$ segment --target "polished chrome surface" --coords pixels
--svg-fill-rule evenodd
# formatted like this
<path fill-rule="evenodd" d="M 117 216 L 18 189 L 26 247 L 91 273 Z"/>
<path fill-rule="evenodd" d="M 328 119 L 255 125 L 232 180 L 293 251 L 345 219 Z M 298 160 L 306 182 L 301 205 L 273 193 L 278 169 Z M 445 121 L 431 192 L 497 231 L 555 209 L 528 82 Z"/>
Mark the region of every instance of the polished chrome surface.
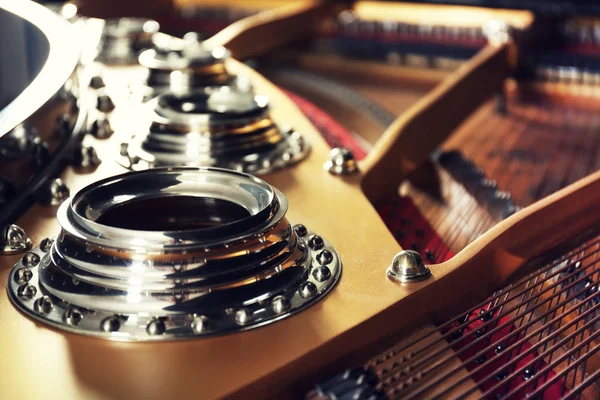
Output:
<path fill-rule="evenodd" d="M 152 46 L 152 35 L 159 31 L 159 23 L 153 20 L 138 18 L 121 18 L 107 20 L 105 24 L 102 39 L 101 49 L 97 59 L 108 64 L 136 64 L 138 56 L 140 52 Z"/>
<path fill-rule="evenodd" d="M 265 96 L 255 95 L 252 91 L 230 86 L 217 86 L 194 91 L 187 94 L 164 93 L 154 100 L 150 124 L 146 123 L 142 133 L 134 135 L 128 143 L 124 143 L 121 150 L 123 156 L 119 162 L 126 167 L 135 170 L 142 170 L 154 167 L 173 166 L 210 166 L 227 168 L 254 174 L 264 174 L 289 165 L 299 161 L 308 154 L 310 147 L 301 134 L 290 129 L 282 129 L 270 118 L 268 100 Z"/>
<path fill-rule="evenodd" d="M 30 249 L 32 245 L 31 240 L 27 236 L 24 230 L 17 225 L 11 224 L 4 229 L 0 238 L 0 255 L 16 254 L 24 252 Z"/>
<path fill-rule="evenodd" d="M 69 331 L 118 340 L 164 340 L 218 334 L 248 329 L 270 323 L 300 311 L 323 297 L 335 284 L 341 275 L 341 262 L 334 248 L 325 240 L 304 227 L 294 229 L 286 218 L 287 202 L 282 194 L 260 179 L 238 172 L 218 169 L 174 168 L 129 173 L 104 180 L 86 187 L 61 206 L 57 218 L 62 228 L 54 243 L 47 240 L 27 254 L 11 271 L 8 288 L 11 300 L 28 315 L 43 322 Z"/>
<path fill-rule="evenodd" d="M 355 158 L 353 154 L 350 150 L 343 148 L 335 148 L 330 151 L 329 155 L 329 159 L 324 163 L 323 168 L 329 172 L 334 175 L 347 175 L 352 174 L 358 172 L 358 167 Z"/>
<path fill-rule="evenodd" d="M 387 275 L 390 280 L 397 282 L 404 283 L 420 281 L 428 278 L 431 276 L 431 272 L 427 266 L 424 263 L 419 253 L 412 250 L 403 250 L 395 256 L 392 263 L 387 270 Z"/>

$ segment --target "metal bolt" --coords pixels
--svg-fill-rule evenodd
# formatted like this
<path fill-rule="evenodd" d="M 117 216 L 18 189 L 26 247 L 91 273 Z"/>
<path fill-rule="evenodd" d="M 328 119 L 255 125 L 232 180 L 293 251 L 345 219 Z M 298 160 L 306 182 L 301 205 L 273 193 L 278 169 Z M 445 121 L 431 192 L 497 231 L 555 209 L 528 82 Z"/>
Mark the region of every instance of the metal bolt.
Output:
<path fill-rule="evenodd" d="M 31 240 L 27 236 L 24 230 L 18 226 L 13 224 L 5 228 L 2 236 L 0 239 L 0 254 L 11 254 L 23 252 L 29 250 L 31 247 Z"/>
<path fill-rule="evenodd" d="M 147 325 L 146 330 L 149 335 L 161 335 L 165 333 L 166 329 L 166 327 L 164 321 L 156 319 L 154 319 Z"/>
<path fill-rule="evenodd" d="M 99 139 L 105 139 L 111 137 L 114 132 L 110 124 L 109 120 L 105 117 L 101 117 L 92 123 L 91 132 L 93 136 Z"/>
<path fill-rule="evenodd" d="M 192 322 L 191 327 L 194 333 L 198 334 L 206 332 L 210 327 L 210 322 L 208 318 L 204 316 L 195 316 Z"/>
<path fill-rule="evenodd" d="M 392 263 L 387 270 L 387 275 L 389 279 L 398 282 L 412 282 L 427 279 L 431 274 L 430 270 L 424 263 L 419 253 L 412 250 L 405 250 L 398 253 L 394 258 Z"/>
<path fill-rule="evenodd" d="M 42 200 L 43 203 L 55 206 L 59 205 L 70 196 L 70 191 L 68 187 L 60 178 L 55 178 L 50 184 L 46 190 L 46 192 L 43 197 Z"/>
<path fill-rule="evenodd" d="M 14 275 L 14 280 L 19 284 L 23 284 L 30 281 L 32 279 L 33 275 L 32 271 L 28 268 L 21 268 L 17 270 L 16 271 Z"/>
<path fill-rule="evenodd" d="M 307 233 L 307 229 L 304 225 L 300 224 L 298 224 L 294 226 L 294 229 L 297 235 L 301 237 L 304 237 Z"/>
<path fill-rule="evenodd" d="M 75 164 L 84 168 L 95 167 L 99 165 L 101 161 L 94 147 L 89 145 L 82 145 L 77 148 L 77 150 L 74 158 Z"/>
<path fill-rule="evenodd" d="M 300 296 L 306 299 L 309 298 L 313 297 L 317 292 L 317 286 L 312 282 L 306 282 L 300 287 L 299 292 Z"/>
<path fill-rule="evenodd" d="M 350 150 L 342 148 L 335 148 L 330 151 L 329 155 L 329 159 L 324 163 L 323 168 L 329 172 L 334 175 L 347 175 L 355 173 L 358 171 L 358 167 L 355 158 L 353 154 Z"/>
<path fill-rule="evenodd" d="M 76 308 L 74 307 L 70 307 L 64 314 L 64 319 L 66 323 L 72 326 L 78 326 L 83 318 L 83 317 L 82 313 Z"/>
<path fill-rule="evenodd" d="M 275 313 L 280 314 L 288 310 L 291 306 L 289 299 L 284 296 L 280 295 L 274 298 L 272 302 L 272 308 Z"/>
<path fill-rule="evenodd" d="M 50 251 L 54 242 L 54 240 L 49 238 L 44 238 L 40 243 L 39 247 L 41 251 L 46 252 Z"/>
<path fill-rule="evenodd" d="M 100 76 L 95 76 L 91 78 L 89 86 L 93 89 L 99 89 L 106 86 L 105 85 L 103 78 Z"/>
<path fill-rule="evenodd" d="M 313 277 L 319 282 L 323 282 L 327 280 L 331 277 L 331 273 L 330 269 L 326 266 L 319 266 L 313 270 Z"/>
<path fill-rule="evenodd" d="M 100 325 L 100 329 L 105 332 L 115 332 L 119 330 L 121 325 L 121 321 L 119 317 L 115 315 L 113 315 L 102 320 L 101 324 Z"/>
<path fill-rule="evenodd" d="M 50 312 L 53 308 L 53 303 L 49 296 L 45 295 L 35 301 L 34 304 L 34 310 L 39 313 L 46 314 Z"/>
<path fill-rule="evenodd" d="M 110 96 L 104 94 L 97 97 L 97 109 L 102 112 L 107 113 L 112 111 L 116 108 Z"/>
<path fill-rule="evenodd" d="M 22 261 L 23 265 L 27 266 L 28 267 L 33 267 L 38 265 L 40 261 L 40 256 L 37 254 L 32 252 L 28 252 L 24 257 L 23 255 Z"/>
<path fill-rule="evenodd" d="M 251 313 L 245 308 L 241 308 L 235 312 L 235 320 L 238 325 L 244 325 L 248 323 L 251 318 Z"/>
<path fill-rule="evenodd" d="M 309 247 L 315 250 L 319 250 L 320 249 L 324 246 L 324 242 L 322 238 L 317 235 L 313 235 L 309 237 L 308 243 Z"/>
<path fill-rule="evenodd" d="M 19 297 L 26 299 L 31 299 L 37 292 L 37 288 L 31 284 L 25 283 L 18 288 L 17 293 Z"/>
<path fill-rule="evenodd" d="M 327 250 L 323 250 L 318 254 L 316 258 L 319 264 L 323 265 L 327 265 L 331 263 L 333 260 L 333 254 L 329 251 Z"/>

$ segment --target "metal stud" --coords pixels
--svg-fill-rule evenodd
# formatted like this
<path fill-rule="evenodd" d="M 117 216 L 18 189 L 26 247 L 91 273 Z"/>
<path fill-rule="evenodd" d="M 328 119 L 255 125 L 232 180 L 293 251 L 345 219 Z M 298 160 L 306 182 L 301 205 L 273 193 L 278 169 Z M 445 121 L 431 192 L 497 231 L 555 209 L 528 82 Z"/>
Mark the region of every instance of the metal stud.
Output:
<path fill-rule="evenodd" d="M 329 155 L 329 159 L 324 163 L 323 168 L 329 172 L 334 175 L 347 175 L 355 173 L 358 171 L 357 163 L 353 154 L 350 150 L 343 148 L 335 148 L 330 151 Z"/>
<path fill-rule="evenodd" d="M 274 298 L 272 302 L 272 307 L 274 312 L 278 314 L 280 314 L 290 309 L 291 305 L 289 300 L 286 296 L 279 295 Z"/>
<path fill-rule="evenodd" d="M 302 298 L 310 298 L 316 294 L 317 292 L 317 286 L 312 282 L 306 282 L 299 288 L 299 293 Z"/>
<path fill-rule="evenodd" d="M 313 270 L 313 277 L 319 282 L 323 282 L 327 280 L 331 277 L 331 273 L 330 269 L 326 266 L 319 266 Z"/>
<path fill-rule="evenodd" d="M 104 94 L 97 97 L 97 109 L 102 112 L 107 113 L 112 111 L 116 108 L 110 96 Z"/>
<path fill-rule="evenodd" d="M 17 225 L 13 224 L 5 228 L 2 236 L 0 239 L 0 254 L 12 254 L 24 252 L 31 248 L 31 240 L 27 236 L 24 230 Z"/>
<path fill-rule="evenodd" d="M 210 321 L 207 317 L 203 316 L 195 316 L 192 322 L 191 327 L 194 333 L 198 334 L 203 333 L 205 333 L 210 327 L 211 326 Z"/>
<path fill-rule="evenodd" d="M 294 226 L 294 229 L 297 235 L 301 237 L 304 237 L 307 233 L 307 229 L 304 225 L 300 224 L 298 224 Z"/>
<path fill-rule="evenodd" d="M 418 281 L 426 279 L 431 275 L 429 268 L 425 265 L 419 253 L 412 250 L 405 250 L 398 253 L 394 258 L 392 264 L 388 267 L 387 272 L 388 278 L 396 282 L 401 282 L 401 283 Z"/>
<path fill-rule="evenodd" d="M 161 335 L 165 333 L 166 329 L 166 327 L 164 321 L 158 319 L 154 319 L 147 325 L 146 330 L 149 335 Z"/>
<path fill-rule="evenodd" d="M 313 235 L 309 237 L 308 243 L 309 247 L 315 250 L 319 250 L 320 249 L 324 246 L 324 242 L 322 238 L 317 235 Z"/>
<path fill-rule="evenodd" d="M 251 317 L 251 313 L 245 308 L 241 308 L 235 312 L 235 320 L 238 325 L 244 325 L 246 324 L 250 321 Z"/>
<path fill-rule="evenodd" d="M 39 313 L 43 314 L 47 314 L 52 310 L 54 305 L 52 301 L 49 296 L 45 295 L 36 300 L 34 303 L 34 310 Z"/>
<path fill-rule="evenodd" d="M 50 251 L 54 242 L 54 240 L 49 238 L 44 238 L 40 243 L 39 247 L 41 251 L 46 252 Z"/>
<path fill-rule="evenodd" d="M 20 268 L 15 272 L 14 277 L 15 282 L 19 284 L 23 284 L 30 281 L 32 279 L 33 275 L 32 271 L 28 268 Z"/>
<path fill-rule="evenodd" d="M 121 321 L 119 317 L 115 315 L 113 315 L 113 316 L 103 319 L 100 325 L 100 329 L 105 332 L 115 332 L 119 330 L 121 325 Z"/>
<path fill-rule="evenodd" d="M 74 158 L 75 164 L 81 167 L 86 168 L 95 167 L 99 165 L 101 161 L 94 147 L 92 146 L 82 144 L 77 150 Z"/>
<path fill-rule="evenodd" d="M 323 250 L 318 254 L 316 258 L 319 264 L 323 265 L 327 265 L 331 263 L 333 260 L 333 254 L 329 251 L 327 250 Z"/>
<path fill-rule="evenodd" d="M 28 252 L 24 257 L 23 255 L 22 261 L 23 265 L 27 267 L 33 267 L 38 265 L 40 261 L 40 256 L 37 254 L 33 252 Z"/>
<path fill-rule="evenodd" d="M 31 299 L 37 292 L 37 288 L 31 284 L 25 283 L 18 288 L 17 293 L 19 297 L 26 299 Z"/>
<path fill-rule="evenodd" d="M 44 204 L 55 206 L 59 205 L 69 197 L 70 191 L 68 187 L 60 178 L 56 178 L 49 185 L 41 199 Z"/>
<path fill-rule="evenodd" d="M 64 314 L 64 319 L 66 323 L 72 326 L 78 326 L 83 318 L 83 317 L 82 313 L 77 308 L 73 307 L 70 307 Z"/>
<path fill-rule="evenodd" d="M 111 126 L 109 120 L 105 117 L 101 117 L 92 123 L 91 132 L 93 136 L 99 139 L 105 139 L 111 137 L 114 132 Z"/>
<path fill-rule="evenodd" d="M 91 78 L 89 86 L 93 89 L 99 89 L 105 87 L 105 84 L 103 78 L 100 76 L 95 76 Z"/>

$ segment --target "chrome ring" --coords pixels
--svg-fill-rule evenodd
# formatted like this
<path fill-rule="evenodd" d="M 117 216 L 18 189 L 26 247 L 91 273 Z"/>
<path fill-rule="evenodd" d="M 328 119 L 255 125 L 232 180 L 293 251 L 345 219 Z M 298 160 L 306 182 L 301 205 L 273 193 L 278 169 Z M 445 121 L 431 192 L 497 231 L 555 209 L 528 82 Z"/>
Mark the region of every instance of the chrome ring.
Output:
<path fill-rule="evenodd" d="M 160 340 L 192 337 L 244 330 L 270 323 L 302 310 L 323 297 L 335 284 L 341 275 L 341 262 L 334 248 L 327 242 L 303 227 L 294 230 L 286 218 L 287 201 L 281 193 L 260 179 L 233 171 L 210 168 L 173 168 L 130 173 L 100 181 L 81 190 L 60 208 L 57 218 L 62 228 L 54 243 L 35 248 L 16 265 L 11 273 L 8 288 L 11 300 L 28 315 L 56 327 L 79 333 L 119 340 Z"/>

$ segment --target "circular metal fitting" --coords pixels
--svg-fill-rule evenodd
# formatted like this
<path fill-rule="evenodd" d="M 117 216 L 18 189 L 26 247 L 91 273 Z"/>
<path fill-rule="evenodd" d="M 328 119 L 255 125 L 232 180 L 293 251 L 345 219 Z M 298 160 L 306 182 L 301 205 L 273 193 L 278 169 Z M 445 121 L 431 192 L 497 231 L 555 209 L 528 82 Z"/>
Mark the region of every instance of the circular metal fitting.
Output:
<path fill-rule="evenodd" d="M 310 149 L 309 145 L 301 134 L 290 129 L 282 129 L 272 119 L 269 113 L 268 97 L 256 95 L 250 91 L 242 91 L 230 86 L 211 87 L 185 94 L 164 93 L 154 100 L 150 123 L 143 133 L 133 136 L 131 140 L 123 145 L 119 162 L 125 167 L 135 170 L 144 170 L 149 168 L 171 166 L 206 166 L 227 168 L 256 175 L 268 173 L 299 161 L 307 155 Z"/>
<path fill-rule="evenodd" d="M 0 254 L 4 255 L 15 254 L 21 253 L 27 251 L 31 248 L 32 244 L 31 240 L 27 236 L 24 230 L 17 225 L 13 224 L 6 227 L 2 232 L 2 236 L 0 242 Z"/>
<path fill-rule="evenodd" d="M 136 63 L 138 56 L 142 50 L 152 47 L 152 37 L 159 29 L 159 23 L 153 20 L 140 18 L 121 18 L 107 20 L 103 30 L 102 43 L 101 50 L 98 59 L 103 62 L 119 64 L 131 64 Z"/>
<path fill-rule="evenodd" d="M 347 175 L 352 174 L 358 172 L 358 167 L 355 158 L 353 154 L 350 150 L 343 148 L 335 148 L 330 151 L 329 155 L 329 159 L 324 163 L 323 168 L 329 172 L 334 175 Z"/>
<path fill-rule="evenodd" d="M 157 38 L 168 38 L 155 43 L 154 48 L 140 53 L 139 62 L 147 71 L 145 78 L 138 87 L 134 84 L 131 88 L 134 93 L 142 93 L 148 98 L 166 92 L 184 93 L 196 89 L 212 86 L 227 84 L 245 86 L 249 84 L 243 79 L 237 79 L 229 74 L 226 67 L 226 62 L 230 56 L 230 52 L 223 47 L 208 48 L 196 40 L 188 40 L 171 37 L 160 33 Z"/>
<path fill-rule="evenodd" d="M 62 229 L 54 242 L 48 241 L 32 250 L 11 271 L 8 286 L 9 296 L 16 306 L 32 318 L 68 331 L 110 339 L 143 341 L 186 338 L 240 331 L 268 324 L 298 312 L 324 297 L 334 286 L 341 274 L 341 261 L 336 251 L 326 240 L 307 229 L 305 237 L 318 238 L 322 248 L 313 251 L 296 232 L 286 218 L 287 202 L 282 194 L 260 179 L 239 172 L 210 168 L 173 168 L 130 173 L 100 181 L 83 189 L 62 205 L 57 216 Z"/>
<path fill-rule="evenodd" d="M 418 252 L 411 250 L 405 250 L 398 253 L 394 258 L 392 263 L 387 270 L 387 275 L 391 281 L 405 283 L 419 281 L 429 278 L 431 274 L 430 270 L 423 262 L 422 258 Z"/>

